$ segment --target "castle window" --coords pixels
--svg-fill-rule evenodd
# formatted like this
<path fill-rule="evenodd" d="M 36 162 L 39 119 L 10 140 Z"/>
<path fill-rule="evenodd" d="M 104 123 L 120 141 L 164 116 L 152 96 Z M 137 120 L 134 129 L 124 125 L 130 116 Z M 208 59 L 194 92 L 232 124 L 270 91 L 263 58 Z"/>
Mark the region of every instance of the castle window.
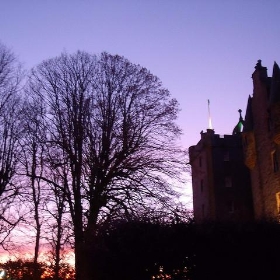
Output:
<path fill-rule="evenodd" d="M 203 192 L 204 187 L 204 183 L 203 180 L 201 180 L 200 185 L 201 192 Z"/>
<path fill-rule="evenodd" d="M 277 212 L 279 216 L 280 214 L 280 192 L 277 192 L 276 194 Z"/>
<path fill-rule="evenodd" d="M 235 206 L 234 201 L 230 200 L 229 202 L 228 200 L 227 207 L 229 213 L 234 213 L 235 211 Z"/>
<path fill-rule="evenodd" d="M 224 161 L 229 161 L 229 151 L 225 151 L 224 154 Z"/>
<path fill-rule="evenodd" d="M 280 171 L 279 170 L 279 165 L 277 156 L 276 151 L 274 151 L 271 153 L 272 159 L 273 171 L 276 172 Z"/>
<path fill-rule="evenodd" d="M 225 187 L 227 188 L 231 188 L 232 186 L 232 181 L 231 177 L 227 176 L 226 178 L 225 176 Z"/>

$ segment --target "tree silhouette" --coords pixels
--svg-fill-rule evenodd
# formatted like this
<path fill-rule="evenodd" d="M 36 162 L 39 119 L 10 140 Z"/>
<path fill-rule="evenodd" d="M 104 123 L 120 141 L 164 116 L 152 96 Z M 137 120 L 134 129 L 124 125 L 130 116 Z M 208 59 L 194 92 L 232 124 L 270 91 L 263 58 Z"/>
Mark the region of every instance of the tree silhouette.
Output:
<path fill-rule="evenodd" d="M 76 279 L 89 279 L 96 277 L 93 257 L 99 258 L 95 252 L 100 225 L 108 223 L 116 217 L 122 215 L 134 217 L 150 208 L 157 209 L 161 205 L 167 209 L 173 206 L 176 194 L 170 179 L 179 179 L 181 172 L 185 170 L 184 152 L 176 146 L 176 140 L 180 134 L 180 130 L 175 123 L 178 111 L 178 104 L 162 86 L 158 78 L 141 66 L 133 64 L 123 57 L 106 53 L 96 56 L 80 51 L 73 55 L 63 54 L 56 58 L 45 61 L 33 69 L 29 82 L 29 96 L 46 107 L 41 112 L 41 129 L 46 132 L 47 138 L 45 142 L 47 154 L 45 158 L 46 172 L 31 176 L 57 186 L 61 190 L 57 194 L 65 196 L 72 221 L 75 244 Z M 54 182 L 54 173 L 59 175 Z"/>
<path fill-rule="evenodd" d="M 21 118 L 22 102 L 19 95 L 20 85 L 23 75 L 20 65 L 16 59 L 15 55 L 7 47 L 0 43 L 0 206 L 0 244 L 3 246 L 7 245 L 7 242 L 4 244 L 12 230 L 20 220 L 19 207 L 15 207 L 11 211 L 11 205 L 15 200 L 18 193 L 19 185 L 16 181 L 16 169 L 17 169 L 20 156 L 19 140 L 21 136 L 21 131 L 20 122 Z"/>

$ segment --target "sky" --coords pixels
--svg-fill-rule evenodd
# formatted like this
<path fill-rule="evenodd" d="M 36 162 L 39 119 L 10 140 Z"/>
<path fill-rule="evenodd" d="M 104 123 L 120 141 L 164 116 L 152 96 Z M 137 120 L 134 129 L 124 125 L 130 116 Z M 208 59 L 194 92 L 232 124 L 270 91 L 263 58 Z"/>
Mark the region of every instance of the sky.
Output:
<path fill-rule="evenodd" d="M 133 62 L 147 68 L 155 75 L 159 77 L 162 83 L 179 102 L 181 110 L 179 114 L 178 123 L 183 132 L 180 144 L 186 149 L 199 141 L 201 132 L 208 128 L 208 98 L 210 102 L 210 109 L 213 127 L 217 134 L 231 134 L 239 118 L 238 109 L 242 109 L 244 117 L 248 97 L 252 94 L 252 81 L 251 76 L 258 59 L 262 59 L 262 64 L 268 68 L 268 75 L 271 76 L 274 60 L 280 64 L 280 0 L 135 0 L 1 0 L 0 13 L 0 41 L 11 49 L 28 70 L 45 60 L 59 55 L 63 52 L 73 53 L 80 50 L 95 54 L 105 51 L 123 56 Z"/>

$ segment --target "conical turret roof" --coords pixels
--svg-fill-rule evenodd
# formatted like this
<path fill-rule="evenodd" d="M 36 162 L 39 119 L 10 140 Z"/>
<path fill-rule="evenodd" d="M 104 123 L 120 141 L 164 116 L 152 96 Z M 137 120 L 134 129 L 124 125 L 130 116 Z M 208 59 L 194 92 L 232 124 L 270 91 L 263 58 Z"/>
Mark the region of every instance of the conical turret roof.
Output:
<path fill-rule="evenodd" d="M 242 129 L 244 125 L 244 121 L 242 115 L 241 116 L 242 110 L 240 109 L 238 110 L 239 114 L 239 120 L 237 124 L 233 130 L 233 134 L 232 132 L 233 135 L 240 134 L 242 131 Z"/>
<path fill-rule="evenodd" d="M 280 70 L 278 65 L 275 61 L 274 63 L 273 70 L 273 74 L 271 80 L 270 97 L 269 103 L 272 104 L 274 104 L 280 102 Z"/>

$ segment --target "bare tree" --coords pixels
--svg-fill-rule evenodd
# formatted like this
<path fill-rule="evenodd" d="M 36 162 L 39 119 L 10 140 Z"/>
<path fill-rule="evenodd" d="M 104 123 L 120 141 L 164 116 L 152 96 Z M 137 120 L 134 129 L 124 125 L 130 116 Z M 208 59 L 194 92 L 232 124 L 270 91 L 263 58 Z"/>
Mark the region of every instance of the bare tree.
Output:
<path fill-rule="evenodd" d="M 20 140 L 22 149 L 21 158 L 21 168 L 20 172 L 24 182 L 24 190 L 22 190 L 20 194 L 23 198 L 27 209 L 29 209 L 29 215 L 25 217 L 25 225 L 30 228 L 32 234 L 28 234 L 34 238 L 34 247 L 33 270 L 34 279 L 39 279 L 39 257 L 42 238 L 44 237 L 43 232 L 43 226 L 46 222 L 46 201 L 48 197 L 49 190 L 48 185 L 44 180 L 40 179 L 45 173 L 45 166 L 44 161 L 46 145 L 45 146 L 46 138 L 46 134 L 42 127 L 42 104 L 29 101 L 27 96 L 24 106 L 24 117 L 22 123 L 23 130 L 24 132 Z"/>
<path fill-rule="evenodd" d="M 56 58 L 45 61 L 33 70 L 30 80 L 31 95 L 35 98 L 39 98 L 46 107 L 43 125 L 48 134 L 46 142 L 50 149 L 49 170 L 56 170 L 62 166 L 66 171 L 59 187 L 66 197 L 73 224 L 75 247 L 76 279 L 81 280 L 96 277 L 92 268 L 94 262 L 96 239 L 100 226 L 117 215 L 134 216 L 136 209 L 156 208 L 160 205 L 171 208 L 176 194 L 172 186 L 171 180 L 178 179 L 184 170 L 185 162 L 183 151 L 176 146 L 176 140 L 181 133 L 175 122 L 178 112 L 178 102 L 171 98 L 168 90 L 164 89 L 159 79 L 143 67 L 133 64 L 124 58 L 103 53 L 99 57 L 82 52 L 72 55 L 64 54 Z M 37 174 L 36 178 L 51 181 L 48 177 Z"/>
<path fill-rule="evenodd" d="M 16 170 L 19 158 L 20 150 L 18 145 L 21 133 L 20 121 L 21 117 L 21 100 L 19 96 L 20 85 L 23 75 L 20 65 L 12 52 L 6 47 L 0 43 L 0 205 L 0 230 L 1 240 L 0 242 L 3 246 L 3 243 L 9 235 L 11 231 L 19 221 L 19 216 L 14 207 L 12 212 L 10 210 L 16 197 L 14 196 L 18 194 L 19 181 L 15 181 Z"/>
<path fill-rule="evenodd" d="M 41 99 L 30 99 L 27 94 L 24 109 L 24 120 L 23 125 L 24 133 L 21 142 L 22 149 L 21 166 L 22 167 L 21 174 L 25 180 L 25 191 L 20 194 L 25 197 L 25 202 L 31 216 L 25 219 L 27 226 L 33 230 L 34 234 L 34 279 L 39 278 L 38 262 L 39 264 L 39 256 L 42 252 L 41 248 L 46 249 L 50 247 L 48 258 L 54 269 L 54 279 L 59 279 L 61 264 L 64 249 L 68 244 L 68 232 L 69 226 L 65 221 L 69 222 L 69 210 L 68 213 L 68 218 L 63 218 L 66 211 L 66 193 L 63 189 L 63 182 L 68 178 L 67 173 L 68 171 L 63 164 L 57 165 L 54 159 L 56 156 L 55 147 L 47 141 L 47 124 L 44 119 L 45 109 Z M 30 92 L 27 87 L 26 92 Z M 36 90 L 33 86 L 32 91 Z"/>
<path fill-rule="evenodd" d="M 51 248 L 49 256 L 50 262 L 52 263 L 54 270 L 54 280 L 59 280 L 62 266 L 63 256 L 66 251 L 69 250 L 70 246 L 69 238 L 71 238 L 72 232 L 72 227 L 69 220 L 69 212 L 67 212 L 66 198 L 66 194 L 61 188 L 61 180 L 64 180 L 58 174 L 54 174 L 52 181 L 49 195 L 48 206 L 47 205 L 48 212 L 52 219 L 51 218 L 47 224 L 49 230 L 47 236 L 48 243 L 50 244 Z M 67 178 L 66 174 L 67 170 L 60 170 L 65 177 L 63 178 Z"/>

